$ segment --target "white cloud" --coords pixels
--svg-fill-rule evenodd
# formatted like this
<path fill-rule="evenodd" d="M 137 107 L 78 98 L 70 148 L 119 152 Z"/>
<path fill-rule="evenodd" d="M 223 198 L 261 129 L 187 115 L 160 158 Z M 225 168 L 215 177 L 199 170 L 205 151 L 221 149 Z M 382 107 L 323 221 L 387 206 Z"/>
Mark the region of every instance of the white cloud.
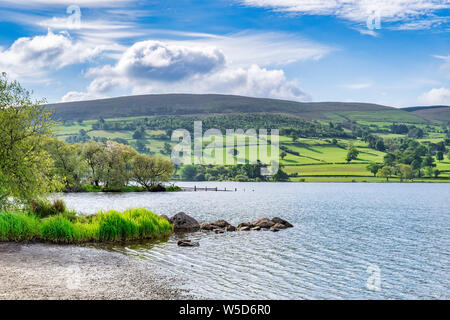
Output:
<path fill-rule="evenodd" d="M 55 34 L 49 30 L 47 34 L 40 36 L 19 38 L 7 49 L 0 51 L 0 69 L 5 70 L 13 76 L 23 76 L 30 77 L 44 73 L 52 69 L 56 70 L 72 64 L 81 63 L 86 61 L 97 55 L 105 49 L 103 46 L 87 46 L 85 43 L 73 41 L 68 33 L 64 33 Z"/>
<path fill-rule="evenodd" d="M 282 70 L 270 70 L 254 64 L 248 67 L 238 67 L 227 64 L 225 57 L 221 51 L 214 47 L 183 46 L 154 41 L 145 41 L 136 43 L 124 52 L 117 64 L 90 69 L 85 75 L 94 78 L 84 93 L 72 92 L 63 97 L 63 101 L 77 100 L 104 95 L 111 90 L 128 88 L 132 90 L 133 94 L 182 92 L 187 93 L 220 93 L 299 100 L 310 100 L 309 96 L 300 89 L 297 83 L 287 80 Z"/>
<path fill-rule="evenodd" d="M 418 99 L 421 104 L 432 105 L 450 105 L 450 90 L 443 87 L 439 88 L 434 88 L 429 91 L 422 94 Z"/>
<path fill-rule="evenodd" d="M 314 15 L 333 15 L 348 20 L 361 23 L 366 21 L 374 12 L 379 13 L 382 21 L 389 22 L 411 20 L 418 21 L 427 20 L 428 16 L 438 10 L 450 8 L 450 3 L 446 0 L 350 0 L 309 0 L 305 1 L 297 0 L 242 0 L 241 2 L 246 5 L 256 7 L 272 8 L 274 10 L 301 14 Z M 422 27 L 429 27 L 425 23 Z M 416 23 L 415 27 L 420 26 Z"/>
<path fill-rule="evenodd" d="M 209 47 L 197 48 L 191 48 L 182 46 L 167 44 L 157 41 L 143 41 L 136 43 L 127 50 L 124 53 L 114 69 L 119 74 L 138 79 L 152 79 L 162 81 L 176 81 L 198 74 L 204 74 L 224 65 L 225 61 L 224 54 L 217 49 Z"/>
<path fill-rule="evenodd" d="M 434 57 L 440 59 L 444 61 L 444 63 L 441 67 L 441 69 L 445 69 L 450 68 L 450 55 L 446 56 L 434 55 Z"/>
<path fill-rule="evenodd" d="M 228 63 L 242 67 L 254 64 L 265 66 L 283 65 L 298 61 L 314 60 L 318 60 L 337 49 L 321 44 L 290 34 L 278 32 L 272 32 L 256 33 L 247 31 L 225 36 L 207 37 L 191 40 L 174 41 L 164 40 L 170 43 L 178 43 L 189 47 L 196 46 L 202 47 L 207 46 L 219 47 L 227 58 Z"/>

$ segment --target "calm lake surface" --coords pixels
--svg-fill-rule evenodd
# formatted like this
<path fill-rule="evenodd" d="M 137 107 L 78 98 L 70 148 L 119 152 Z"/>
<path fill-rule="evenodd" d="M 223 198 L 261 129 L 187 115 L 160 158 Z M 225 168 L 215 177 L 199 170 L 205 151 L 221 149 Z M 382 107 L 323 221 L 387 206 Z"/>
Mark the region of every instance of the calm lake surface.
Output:
<path fill-rule="evenodd" d="M 91 193 L 66 194 L 62 196 L 69 207 L 83 213 L 93 213 L 101 209 L 122 209 L 142 207 L 170 217 L 181 210 L 201 221 L 224 219 L 235 225 L 264 216 L 284 218 L 294 224 L 293 228 L 274 233 L 269 231 L 235 232 L 220 234 L 199 232 L 185 236 L 200 243 L 200 248 L 177 247 L 178 236 L 173 236 L 166 242 L 114 247 L 110 248 L 147 263 L 162 266 L 171 274 L 179 276 L 183 284 L 194 296 L 213 299 L 423 299 L 450 299 L 450 186 L 446 184 L 280 183 L 202 183 L 178 182 L 180 186 L 205 186 L 232 189 L 237 188 L 238 192 L 212 192 L 133 193 L 115 194 Z M 375 290 L 379 270 L 380 290 Z"/>

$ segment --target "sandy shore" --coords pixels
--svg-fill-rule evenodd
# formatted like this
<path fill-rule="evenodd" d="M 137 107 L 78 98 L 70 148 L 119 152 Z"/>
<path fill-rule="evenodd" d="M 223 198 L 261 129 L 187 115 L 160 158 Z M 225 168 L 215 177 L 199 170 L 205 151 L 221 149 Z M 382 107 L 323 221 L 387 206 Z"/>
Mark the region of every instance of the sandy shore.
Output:
<path fill-rule="evenodd" d="M 91 248 L 68 245 L 30 244 L 0 243 L 0 299 L 179 299 L 188 298 L 187 294 L 175 288 L 175 279 L 169 277 L 161 270 L 154 266 L 134 258 L 119 253 Z"/>

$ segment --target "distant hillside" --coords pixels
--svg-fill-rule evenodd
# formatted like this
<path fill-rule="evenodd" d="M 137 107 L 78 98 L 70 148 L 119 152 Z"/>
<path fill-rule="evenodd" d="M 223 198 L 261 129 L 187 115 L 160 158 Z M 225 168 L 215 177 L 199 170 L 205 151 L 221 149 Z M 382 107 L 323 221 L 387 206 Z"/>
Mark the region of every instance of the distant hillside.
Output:
<path fill-rule="evenodd" d="M 406 108 L 401 109 L 411 113 L 426 119 L 431 120 L 445 121 L 450 122 L 450 106 L 420 106 L 416 107 L 412 107 Z"/>
<path fill-rule="evenodd" d="M 159 115 L 200 115 L 223 114 L 252 113 L 271 113 L 284 114 L 308 120 L 321 119 L 327 119 L 339 121 L 350 120 L 385 121 L 400 121 L 422 123 L 423 119 L 410 113 L 394 108 L 380 105 L 363 103 L 323 102 L 304 103 L 282 100 L 226 95 L 209 94 L 205 95 L 187 94 L 154 94 L 150 95 L 128 96 L 107 99 L 51 104 L 47 106 L 55 110 L 55 117 L 60 120 L 89 120 L 102 118 L 110 118 Z"/>

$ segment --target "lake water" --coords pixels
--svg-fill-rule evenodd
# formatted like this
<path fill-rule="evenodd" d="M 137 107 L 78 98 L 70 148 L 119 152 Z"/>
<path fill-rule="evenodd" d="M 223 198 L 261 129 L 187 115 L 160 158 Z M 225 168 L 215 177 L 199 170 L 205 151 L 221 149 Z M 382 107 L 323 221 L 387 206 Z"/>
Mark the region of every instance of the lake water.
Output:
<path fill-rule="evenodd" d="M 201 221 L 224 219 L 235 225 L 264 216 L 271 217 L 279 216 L 291 222 L 295 227 L 275 233 L 267 231 L 235 232 L 220 234 L 199 232 L 187 235 L 187 238 L 200 242 L 200 247 L 188 248 L 177 247 L 178 236 L 174 235 L 166 242 L 111 248 L 147 263 L 163 266 L 170 274 L 178 276 L 183 284 L 195 296 L 212 299 L 444 299 L 450 299 L 450 188 L 448 184 L 278 183 L 199 183 L 179 182 L 181 186 L 206 186 L 232 189 L 237 188 L 238 192 L 195 192 L 96 194 L 66 194 L 62 196 L 69 207 L 83 213 L 93 213 L 101 209 L 120 209 L 142 207 L 170 217 L 181 210 Z"/>

